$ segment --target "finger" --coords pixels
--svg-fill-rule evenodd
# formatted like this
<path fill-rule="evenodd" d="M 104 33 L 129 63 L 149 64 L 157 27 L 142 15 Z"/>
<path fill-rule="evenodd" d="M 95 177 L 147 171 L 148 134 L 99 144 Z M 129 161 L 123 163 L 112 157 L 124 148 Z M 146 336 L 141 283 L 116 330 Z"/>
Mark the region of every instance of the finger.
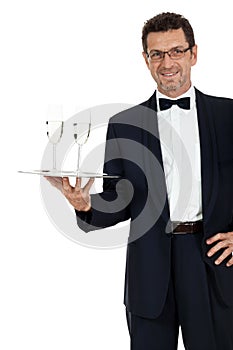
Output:
<path fill-rule="evenodd" d="M 60 177 L 56 177 L 44 176 L 45 179 L 53 186 L 59 189 L 63 188 L 62 187 L 62 179 Z"/>
<path fill-rule="evenodd" d="M 56 181 L 61 180 L 61 177 L 48 176 L 44 176 L 45 179 L 51 182 L 54 181 Z"/>
<path fill-rule="evenodd" d="M 232 258 L 227 262 L 226 266 L 228 267 L 233 266 L 233 255 Z"/>
<path fill-rule="evenodd" d="M 67 192 L 72 192 L 72 188 L 69 182 L 69 181 L 68 177 L 64 177 L 62 180 L 63 186 L 63 190 Z"/>
<path fill-rule="evenodd" d="M 50 177 L 54 182 L 58 184 L 62 184 L 62 178 L 60 177 Z"/>
<path fill-rule="evenodd" d="M 85 193 L 89 193 L 90 189 L 92 186 L 95 180 L 94 178 L 90 178 L 87 183 L 84 187 L 83 190 Z"/>
<path fill-rule="evenodd" d="M 80 192 L 81 188 L 81 178 L 77 177 L 76 179 L 75 190 L 76 192 Z"/>
<path fill-rule="evenodd" d="M 224 258 L 225 259 L 230 255 L 231 251 L 230 249 L 225 249 L 224 251 L 218 258 L 215 262 L 216 265 L 218 265 L 223 262 Z"/>
<path fill-rule="evenodd" d="M 217 234 L 207 239 L 206 242 L 207 244 L 211 244 L 217 241 L 221 240 L 225 237 L 223 233 L 217 233 Z"/>
<path fill-rule="evenodd" d="M 223 241 L 222 241 L 218 243 L 211 248 L 207 253 L 208 257 L 210 257 L 214 255 L 216 253 L 221 249 L 226 247 L 227 245 L 227 243 Z"/>

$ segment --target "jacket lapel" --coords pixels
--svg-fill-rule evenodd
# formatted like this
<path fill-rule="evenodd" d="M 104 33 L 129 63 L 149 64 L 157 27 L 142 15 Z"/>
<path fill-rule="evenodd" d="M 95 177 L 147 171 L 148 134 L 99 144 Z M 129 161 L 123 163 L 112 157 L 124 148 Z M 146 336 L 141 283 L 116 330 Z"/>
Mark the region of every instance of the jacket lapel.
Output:
<path fill-rule="evenodd" d="M 152 215 L 156 215 L 156 221 L 161 217 L 162 217 L 166 225 L 169 221 L 170 216 L 167 193 L 165 177 L 163 165 L 162 156 L 161 146 L 159 138 L 158 121 L 157 114 L 156 91 L 151 97 L 151 98 L 143 104 L 143 135 L 144 155 L 143 157 L 145 173 L 147 179 L 149 191 L 149 195 L 151 203 Z"/>
<path fill-rule="evenodd" d="M 207 226 L 209 220 L 216 201 L 218 188 L 218 168 L 217 151 L 217 147 L 215 131 L 213 119 L 214 115 L 213 107 L 210 102 L 209 97 L 196 89 L 196 96 L 197 110 L 199 129 L 200 142 L 201 158 L 201 168 L 202 190 L 202 207 L 203 213 L 204 227 L 205 231 L 208 231 Z"/>

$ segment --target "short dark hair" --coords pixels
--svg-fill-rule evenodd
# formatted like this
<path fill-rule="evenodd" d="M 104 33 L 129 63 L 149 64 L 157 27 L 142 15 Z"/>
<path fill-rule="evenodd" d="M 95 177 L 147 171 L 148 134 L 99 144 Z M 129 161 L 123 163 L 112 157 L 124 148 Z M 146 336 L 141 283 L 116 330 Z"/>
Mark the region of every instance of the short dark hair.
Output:
<path fill-rule="evenodd" d="M 162 13 L 146 21 L 142 30 L 142 44 L 144 52 L 147 53 L 147 37 L 150 32 L 166 32 L 170 30 L 183 29 L 185 36 L 186 39 L 189 44 L 190 47 L 193 47 L 195 44 L 194 32 L 189 22 L 184 16 L 174 13 L 166 12 L 167 13 Z"/>

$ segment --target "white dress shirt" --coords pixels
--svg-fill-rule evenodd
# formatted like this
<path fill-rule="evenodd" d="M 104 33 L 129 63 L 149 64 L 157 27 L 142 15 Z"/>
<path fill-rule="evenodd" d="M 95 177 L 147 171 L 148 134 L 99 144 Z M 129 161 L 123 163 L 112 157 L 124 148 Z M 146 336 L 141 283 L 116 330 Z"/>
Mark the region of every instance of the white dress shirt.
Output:
<path fill-rule="evenodd" d="M 159 98 L 169 98 L 157 91 L 158 125 L 161 144 L 163 163 L 165 175 L 170 212 L 171 221 L 176 221 L 181 222 L 202 220 L 201 181 L 200 150 L 199 130 L 198 126 L 195 90 L 193 86 L 185 93 L 177 98 L 190 97 L 190 110 L 181 109 L 177 105 L 173 105 L 170 109 L 164 111 L 160 111 L 159 104 Z"/>

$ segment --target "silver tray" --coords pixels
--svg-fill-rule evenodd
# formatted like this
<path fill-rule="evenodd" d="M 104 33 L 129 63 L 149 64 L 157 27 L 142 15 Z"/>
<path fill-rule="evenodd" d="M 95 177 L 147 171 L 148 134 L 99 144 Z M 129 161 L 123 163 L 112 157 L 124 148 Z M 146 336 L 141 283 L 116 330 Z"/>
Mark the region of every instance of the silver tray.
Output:
<path fill-rule="evenodd" d="M 75 171 L 55 170 L 48 170 L 44 169 L 46 170 L 33 170 L 21 171 L 23 170 L 18 171 L 19 173 L 28 174 L 32 174 L 44 176 L 57 177 L 71 177 L 90 178 L 119 178 L 119 176 L 115 175 L 108 174 L 104 173 L 97 173 L 80 171 L 80 172 Z"/>

